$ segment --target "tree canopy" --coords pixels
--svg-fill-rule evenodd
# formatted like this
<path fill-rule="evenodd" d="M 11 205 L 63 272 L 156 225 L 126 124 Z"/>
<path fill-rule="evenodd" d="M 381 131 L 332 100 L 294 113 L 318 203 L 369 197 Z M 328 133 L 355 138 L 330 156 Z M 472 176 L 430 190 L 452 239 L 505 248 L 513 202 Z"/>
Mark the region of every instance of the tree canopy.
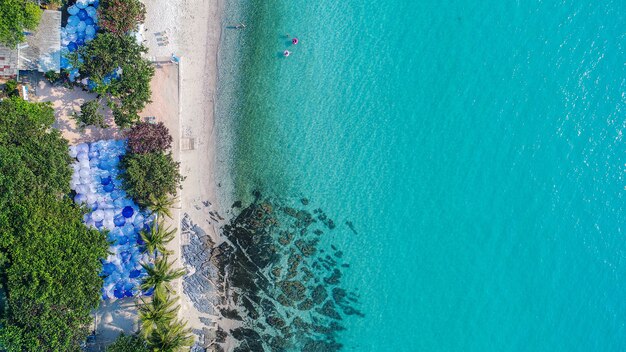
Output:
<path fill-rule="evenodd" d="M 100 106 L 99 100 L 92 100 L 86 102 L 81 105 L 80 109 L 80 113 L 74 113 L 73 118 L 81 129 L 87 126 L 94 126 L 102 128 L 107 128 L 108 126 L 105 122 L 104 116 L 99 112 Z"/>
<path fill-rule="evenodd" d="M 35 2 L 24 0 L 0 0 L 0 43 L 13 48 L 19 43 L 24 40 L 24 30 L 36 30 L 41 16 L 41 10 Z"/>
<path fill-rule="evenodd" d="M 78 351 L 80 342 L 88 335 L 88 325 L 91 320 L 89 313 L 99 305 L 102 280 L 98 275 L 101 270 L 100 258 L 106 256 L 108 246 L 104 235 L 95 230 L 87 228 L 82 222 L 83 210 L 75 205 L 68 195 L 71 170 L 69 166 L 68 145 L 57 130 L 50 128 L 54 118 L 50 105 L 29 103 L 17 98 L 0 101 L 0 208 L 0 275 L 6 301 L 6 308 L 0 317 L 0 348 L 9 351 Z"/>
<path fill-rule="evenodd" d="M 144 4 L 137 0 L 103 0 L 98 10 L 100 21 L 100 26 L 110 33 L 118 35 L 124 35 L 130 31 L 135 30 L 140 22 L 144 22 L 146 11 Z"/>
<path fill-rule="evenodd" d="M 150 123 L 142 122 L 135 125 L 126 132 L 127 141 L 127 145 L 131 153 L 138 153 L 142 154 L 154 152 L 163 152 L 169 149 L 171 146 L 173 139 L 165 125 L 161 122 L 156 124 Z"/>
<path fill-rule="evenodd" d="M 79 65 L 80 71 L 98 84 L 96 91 L 103 94 L 107 94 L 108 104 L 112 109 L 115 122 L 120 128 L 126 128 L 140 120 L 138 114 L 150 100 L 151 95 L 150 84 L 151 79 L 154 74 L 154 66 L 140 55 L 148 51 L 144 46 L 140 45 L 130 36 L 119 36 L 108 33 L 102 33 L 86 45 L 79 48 L 78 55 L 84 60 Z M 121 72 L 120 79 L 111 79 L 113 72 Z"/>
<path fill-rule="evenodd" d="M 151 199 L 155 199 L 169 195 L 174 195 L 179 187 L 183 178 L 179 172 L 179 163 L 174 161 L 171 154 L 152 152 L 154 153 L 138 154 L 130 153 L 124 156 L 122 161 L 123 171 L 119 176 L 123 182 L 123 186 L 129 196 L 133 198 L 139 205 L 144 206 L 150 205 Z"/>
<path fill-rule="evenodd" d="M 150 351 L 147 346 L 145 340 L 138 336 L 134 335 L 126 335 L 123 333 L 118 336 L 118 337 L 113 344 L 106 347 L 106 352 L 148 352 Z"/>

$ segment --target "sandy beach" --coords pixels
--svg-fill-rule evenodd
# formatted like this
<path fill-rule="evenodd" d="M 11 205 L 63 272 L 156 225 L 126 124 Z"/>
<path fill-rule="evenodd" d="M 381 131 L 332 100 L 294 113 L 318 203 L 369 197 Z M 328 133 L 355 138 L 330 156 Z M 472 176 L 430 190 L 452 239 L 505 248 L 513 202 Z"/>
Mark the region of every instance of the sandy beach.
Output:
<path fill-rule="evenodd" d="M 217 0 L 185 0 L 180 3 L 172 2 L 146 3 L 147 13 L 145 24 L 144 43 L 149 49 L 148 55 L 156 61 L 168 61 L 173 54 L 181 58 L 178 67 L 178 91 L 177 104 L 180 108 L 177 116 L 173 113 L 163 114 L 165 107 L 152 111 L 148 109 L 144 112 L 146 116 L 152 115 L 166 124 L 174 137 L 174 155 L 180 162 L 181 174 L 186 177 L 178 196 L 179 206 L 173 213 L 172 226 L 181 229 L 181 217 L 190 219 L 205 232 L 215 243 L 219 242 L 217 230 L 211 222 L 209 213 L 221 209 L 216 197 L 215 148 L 214 108 L 217 74 L 217 55 L 221 32 L 221 3 Z M 185 319 L 196 334 L 201 335 L 203 330 L 207 335 L 219 318 L 212 309 L 200 312 L 183 289 L 182 280 L 178 280 L 175 287 L 181 298 L 181 306 L 180 317 Z M 170 244 L 178 266 L 184 266 L 191 275 L 195 269 L 186 264 L 181 252 L 181 246 L 189 243 L 188 236 L 179 231 L 177 239 Z M 159 97 L 153 94 L 153 105 L 159 104 Z M 203 347 L 208 347 L 210 342 L 208 337 Z M 226 329 L 225 323 L 221 320 L 220 325 Z M 205 259 L 209 260 L 208 252 Z"/>

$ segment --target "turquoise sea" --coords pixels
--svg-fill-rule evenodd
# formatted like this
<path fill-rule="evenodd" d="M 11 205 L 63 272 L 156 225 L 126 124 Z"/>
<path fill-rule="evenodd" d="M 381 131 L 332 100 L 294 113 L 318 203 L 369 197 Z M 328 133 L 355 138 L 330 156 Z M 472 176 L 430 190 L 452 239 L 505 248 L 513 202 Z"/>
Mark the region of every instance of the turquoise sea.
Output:
<path fill-rule="evenodd" d="M 626 140 L 626 1 L 545 1 L 301 0 L 228 0 L 225 4 L 224 25 L 246 22 L 246 30 L 224 29 L 221 43 L 218 119 L 222 198 L 246 199 L 254 189 L 285 198 L 307 197 L 334 218 L 339 228 L 325 240 L 341 249 L 351 268 L 344 273 L 344 283 L 358 292 L 364 318 L 347 317 L 340 340 L 348 351 L 626 351 L 626 189 Z M 292 45 L 286 35 L 299 37 L 298 45 Z M 293 52 L 287 59 L 281 55 L 285 48 Z M 344 225 L 351 220 L 357 235 Z"/>

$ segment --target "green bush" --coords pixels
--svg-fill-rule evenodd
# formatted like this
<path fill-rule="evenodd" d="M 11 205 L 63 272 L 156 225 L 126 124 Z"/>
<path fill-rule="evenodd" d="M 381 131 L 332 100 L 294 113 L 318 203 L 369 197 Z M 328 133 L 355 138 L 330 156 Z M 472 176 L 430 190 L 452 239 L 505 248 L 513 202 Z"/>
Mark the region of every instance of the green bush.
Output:
<path fill-rule="evenodd" d="M 71 172 L 67 141 L 51 126 L 54 121 L 53 110 L 48 104 L 26 102 L 16 97 L 0 101 L 0 204 L 0 280 L 6 301 L 0 320 L 0 349 L 11 351 L 78 351 L 81 343 L 89 333 L 90 311 L 99 305 L 102 280 L 98 275 L 102 267 L 100 259 L 106 256 L 108 245 L 103 234 L 82 224 L 83 211 L 68 197 Z"/>
<path fill-rule="evenodd" d="M 10 80 L 5 83 L 4 92 L 10 97 L 19 95 L 18 88 L 17 90 L 18 85 L 17 81 L 13 80 Z"/>
<path fill-rule="evenodd" d="M 0 43 L 12 48 L 24 41 L 24 30 L 34 30 L 37 28 L 42 12 L 38 5 L 34 2 L 23 0 L 0 0 Z"/>
<path fill-rule="evenodd" d="M 54 83 L 60 79 L 61 77 L 60 73 L 58 73 L 52 70 L 45 72 L 44 76 L 50 83 Z"/>
<path fill-rule="evenodd" d="M 79 128 L 83 129 L 87 126 L 95 126 L 101 128 L 107 128 L 108 126 L 104 120 L 104 116 L 99 112 L 100 104 L 98 100 L 91 100 L 93 101 L 88 101 L 82 104 L 80 113 L 75 113 L 71 116 L 76 122 Z"/>
<path fill-rule="evenodd" d="M 137 44 L 134 38 L 129 36 L 119 36 L 108 33 L 101 33 L 95 39 L 79 49 L 77 53 L 70 57 L 76 57 L 80 54 L 84 61 L 78 65 L 81 72 L 96 82 L 97 86 L 96 91 L 107 97 L 107 103 L 112 110 L 116 125 L 121 128 L 128 128 L 139 121 L 139 113 L 150 101 L 151 93 L 150 82 L 154 74 L 154 68 L 150 62 L 141 56 L 148 51 L 144 46 Z M 121 78 L 111 80 L 109 84 L 104 84 L 104 78 L 121 68 Z"/>
<path fill-rule="evenodd" d="M 134 335 L 125 335 L 123 332 L 115 341 L 114 343 L 106 347 L 106 352 L 149 352 L 148 348 L 145 341 L 141 337 Z"/>
<path fill-rule="evenodd" d="M 142 154 L 128 154 L 123 158 L 122 163 L 123 172 L 119 176 L 123 183 L 122 184 L 127 193 L 140 205 L 145 207 L 151 204 L 151 199 L 157 199 L 169 195 L 175 195 L 183 179 L 179 172 L 179 163 L 174 161 L 171 154 L 166 154 L 157 152 Z"/>

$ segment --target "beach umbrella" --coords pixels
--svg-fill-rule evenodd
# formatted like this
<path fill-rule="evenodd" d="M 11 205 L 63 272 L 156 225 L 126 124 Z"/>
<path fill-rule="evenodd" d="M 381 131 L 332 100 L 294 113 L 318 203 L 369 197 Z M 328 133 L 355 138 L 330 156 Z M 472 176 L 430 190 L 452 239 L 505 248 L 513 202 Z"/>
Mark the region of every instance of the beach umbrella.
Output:
<path fill-rule="evenodd" d="M 71 15 L 76 15 L 80 10 L 77 6 L 73 5 L 69 7 L 68 6 L 67 12 Z"/>
<path fill-rule="evenodd" d="M 88 15 L 88 17 L 93 19 L 97 14 L 97 12 L 96 8 L 92 6 L 89 6 L 84 9 Z"/>
<path fill-rule="evenodd" d="M 78 37 L 76 33 L 75 32 L 73 33 L 68 33 L 66 37 L 66 39 L 70 41 L 70 42 L 75 41 Z M 75 30 L 75 27 L 74 28 Z"/>
<path fill-rule="evenodd" d="M 125 206 L 122 211 L 122 215 L 126 218 L 129 218 L 133 216 L 134 212 L 133 208 L 130 206 Z"/>
<path fill-rule="evenodd" d="M 75 15 L 71 15 L 73 16 L 69 16 L 67 24 L 66 29 L 71 26 L 76 26 L 81 21 L 79 17 Z"/>
<path fill-rule="evenodd" d="M 76 25 L 77 29 L 77 33 L 85 32 L 85 31 L 87 24 L 82 20 Z"/>
<path fill-rule="evenodd" d="M 125 222 L 126 222 L 125 218 L 121 215 L 119 215 L 114 218 L 114 222 L 117 227 L 121 227 L 124 226 Z"/>
<path fill-rule="evenodd" d="M 106 192 L 112 192 L 115 188 L 115 187 L 113 183 L 109 183 L 109 184 L 103 186 L 103 190 Z"/>
<path fill-rule="evenodd" d="M 85 39 L 81 38 L 79 38 L 76 40 L 76 44 L 79 46 L 81 46 L 85 44 Z"/>
<path fill-rule="evenodd" d="M 77 194 L 74 198 L 75 203 L 80 204 L 85 202 L 86 200 L 86 196 L 83 194 Z"/>
<path fill-rule="evenodd" d="M 88 18 L 90 17 L 85 9 L 81 9 L 78 13 L 77 15 L 81 21 L 83 21 Z"/>
<path fill-rule="evenodd" d="M 87 20 L 83 23 L 86 23 L 85 32 L 86 37 L 91 36 L 91 37 L 95 36 L 96 31 L 94 26 L 93 25 L 93 24 L 89 24 Z M 93 21 L 91 22 L 93 23 Z"/>
<path fill-rule="evenodd" d="M 69 44 L 68 44 L 67 48 L 68 48 L 70 52 L 72 52 L 76 51 L 78 47 L 76 43 L 72 42 Z M 76 73 L 78 72 L 77 70 Z"/>
<path fill-rule="evenodd" d="M 76 2 L 76 6 L 80 9 L 85 9 L 89 4 L 88 0 L 77 0 Z"/>

